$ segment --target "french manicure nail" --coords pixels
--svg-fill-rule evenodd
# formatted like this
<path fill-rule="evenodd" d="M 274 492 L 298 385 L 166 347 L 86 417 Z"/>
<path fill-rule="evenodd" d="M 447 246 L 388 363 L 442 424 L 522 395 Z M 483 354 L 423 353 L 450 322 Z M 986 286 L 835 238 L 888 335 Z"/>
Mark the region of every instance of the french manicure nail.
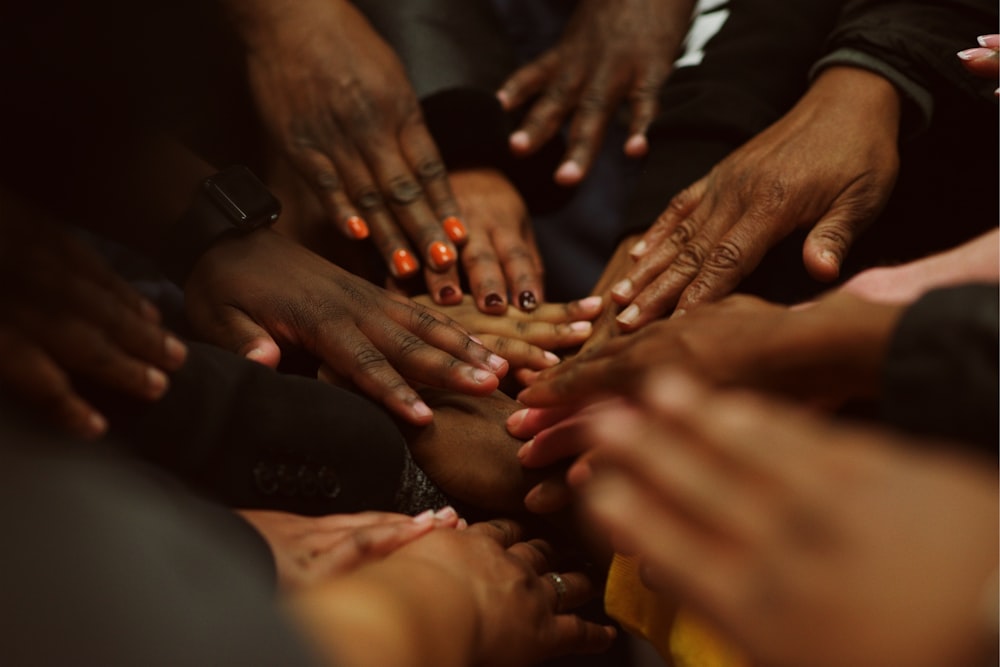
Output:
<path fill-rule="evenodd" d="M 524 310 L 534 310 L 537 306 L 537 301 L 535 295 L 530 291 L 522 291 L 519 296 L 519 301 L 520 307 Z"/>
<path fill-rule="evenodd" d="M 439 270 L 444 269 L 454 263 L 456 257 L 454 251 L 444 243 L 439 241 L 435 241 L 428 246 L 428 254 L 433 267 Z"/>
<path fill-rule="evenodd" d="M 616 319 L 621 323 L 626 325 L 631 324 L 637 319 L 640 313 L 640 309 L 636 305 L 632 304 L 619 314 Z"/>
<path fill-rule="evenodd" d="M 499 294 L 495 293 L 490 293 L 485 296 L 484 302 L 487 307 L 494 307 L 498 306 L 503 305 L 503 298 Z"/>
<path fill-rule="evenodd" d="M 443 227 L 446 233 L 453 242 L 457 243 L 463 241 L 467 236 L 467 231 L 463 223 L 456 216 L 448 216 L 443 222 Z"/>
<path fill-rule="evenodd" d="M 411 253 L 404 249 L 397 249 L 392 256 L 392 260 L 397 277 L 403 278 L 408 277 L 417 271 L 418 265 L 416 260 Z"/>
<path fill-rule="evenodd" d="M 354 239 L 359 240 L 367 238 L 370 232 L 367 223 L 357 215 L 348 217 L 345 222 L 350 234 Z"/>
<path fill-rule="evenodd" d="M 634 285 L 630 279 L 624 279 L 615 284 L 611 289 L 612 293 L 621 298 L 626 299 L 631 298 L 634 289 Z"/>

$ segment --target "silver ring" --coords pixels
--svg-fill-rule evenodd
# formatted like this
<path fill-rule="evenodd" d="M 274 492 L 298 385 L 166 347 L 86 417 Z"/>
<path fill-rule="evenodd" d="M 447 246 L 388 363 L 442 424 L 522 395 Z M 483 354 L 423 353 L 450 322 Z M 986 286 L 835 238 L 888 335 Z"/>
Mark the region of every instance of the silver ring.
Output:
<path fill-rule="evenodd" d="M 556 594 L 556 603 L 555 607 L 558 612 L 563 598 L 567 591 L 566 583 L 563 577 L 559 574 L 554 572 L 546 573 L 546 577 L 551 581 Z"/>

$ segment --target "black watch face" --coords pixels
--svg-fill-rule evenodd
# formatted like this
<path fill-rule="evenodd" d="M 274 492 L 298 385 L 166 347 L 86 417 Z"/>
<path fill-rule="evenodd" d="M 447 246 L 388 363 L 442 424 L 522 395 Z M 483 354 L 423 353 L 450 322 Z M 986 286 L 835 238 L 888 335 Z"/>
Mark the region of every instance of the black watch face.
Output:
<path fill-rule="evenodd" d="M 266 187 L 247 167 L 235 166 L 222 171 L 205 181 L 206 190 L 217 206 L 225 212 L 237 227 L 249 231 L 274 222 L 278 218 L 281 208 L 280 203 Z"/>

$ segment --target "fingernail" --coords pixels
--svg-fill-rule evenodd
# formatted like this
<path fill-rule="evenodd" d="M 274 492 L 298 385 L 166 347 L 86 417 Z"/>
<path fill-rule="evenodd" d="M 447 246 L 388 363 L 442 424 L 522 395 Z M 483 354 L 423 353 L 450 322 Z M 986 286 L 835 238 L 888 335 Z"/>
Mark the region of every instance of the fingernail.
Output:
<path fill-rule="evenodd" d="M 526 150 L 530 148 L 531 144 L 530 136 L 527 132 L 520 130 L 513 133 L 510 137 L 510 144 L 513 149 L 518 150 Z"/>
<path fill-rule="evenodd" d="M 422 525 L 432 524 L 435 518 L 435 514 L 434 510 L 429 509 L 413 517 L 413 522 Z"/>
<path fill-rule="evenodd" d="M 491 354 L 487 361 L 488 365 L 495 374 L 505 368 L 508 364 L 507 360 L 495 354 Z"/>
<path fill-rule="evenodd" d="M 458 513 L 454 508 L 450 506 L 445 506 L 434 513 L 435 520 L 444 521 L 448 521 L 458 517 Z"/>
<path fill-rule="evenodd" d="M 530 291 L 522 291 L 519 296 L 519 303 L 521 308 L 525 310 L 534 310 L 537 306 L 537 301 L 535 295 Z"/>
<path fill-rule="evenodd" d="M 483 369 L 476 369 L 472 371 L 471 377 L 477 384 L 481 384 L 486 382 L 491 379 L 496 377 L 494 373 Z"/>
<path fill-rule="evenodd" d="M 979 59 L 987 57 L 995 56 L 996 52 L 994 50 L 985 48 L 971 48 L 958 52 L 957 55 L 960 59 L 967 61 L 979 60 Z"/>
<path fill-rule="evenodd" d="M 414 415 L 418 417 L 425 417 L 432 416 L 432 412 L 430 408 L 422 401 L 415 401 L 411 406 L 411 410 Z"/>
<path fill-rule="evenodd" d="M 108 425 L 106 419 L 100 414 L 92 411 L 87 418 L 85 427 L 91 437 L 96 437 L 102 435 L 106 432 Z"/>
<path fill-rule="evenodd" d="M 468 523 L 464 518 L 460 518 L 457 523 L 456 528 L 458 530 L 464 530 L 468 527 Z"/>
<path fill-rule="evenodd" d="M 467 231 L 463 223 L 456 216 L 449 216 L 442 223 L 446 233 L 453 242 L 457 243 L 463 241 L 467 236 Z"/>
<path fill-rule="evenodd" d="M 441 301 L 447 301 L 453 299 L 457 293 L 456 289 L 452 286 L 448 285 L 439 289 L 439 297 Z"/>
<path fill-rule="evenodd" d="M 613 294 L 623 299 L 628 299 L 632 297 L 634 289 L 634 285 L 630 279 L 624 279 L 614 285 L 611 290 Z"/>
<path fill-rule="evenodd" d="M 981 35 L 976 37 L 978 43 L 983 47 L 987 47 L 988 45 L 987 40 L 988 36 L 986 35 Z"/>
<path fill-rule="evenodd" d="M 593 329 L 593 324 L 588 321 L 578 321 L 570 323 L 569 327 L 571 331 L 579 333 L 580 332 L 589 332 Z"/>
<path fill-rule="evenodd" d="M 364 239 L 368 237 L 370 232 L 368 226 L 364 220 L 358 216 L 349 216 L 345 222 L 348 229 L 352 237 L 358 240 Z"/>
<path fill-rule="evenodd" d="M 636 134 L 629 137 L 626 142 L 624 149 L 626 153 L 631 156 L 640 156 L 644 154 L 648 151 L 648 138 L 644 135 Z"/>
<path fill-rule="evenodd" d="M 554 353 L 549 351 L 545 351 L 544 354 L 545 359 L 551 363 L 551 364 L 555 365 L 561 362 L 560 357 Z"/>
<path fill-rule="evenodd" d="M 448 246 L 442 242 L 437 241 L 430 244 L 428 248 L 428 254 L 433 267 L 439 270 L 447 268 L 454 263 L 456 257 L 454 251 Z"/>
<path fill-rule="evenodd" d="M 523 422 L 529 411 L 529 408 L 523 408 L 512 413 L 508 418 L 506 422 L 508 429 L 517 429 Z"/>
<path fill-rule="evenodd" d="M 638 257 L 646 253 L 648 249 L 648 243 L 644 240 L 640 240 L 631 248 L 629 252 L 632 257 Z"/>
<path fill-rule="evenodd" d="M 524 443 L 519 449 L 517 453 L 517 457 L 521 462 L 529 455 L 534 445 L 534 438 Z"/>
<path fill-rule="evenodd" d="M 820 259 L 825 263 L 829 264 L 836 267 L 839 263 L 837 256 L 832 251 L 828 250 L 824 250 L 820 252 Z"/>
<path fill-rule="evenodd" d="M 495 307 L 503 305 L 504 302 L 502 297 L 496 293 L 490 293 L 486 295 L 484 300 L 485 306 L 490 307 Z"/>
<path fill-rule="evenodd" d="M 392 258 L 396 276 L 402 278 L 408 277 L 415 273 L 418 268 L 418 264 L 416 260 L 410 252 L 404 249 L 398 249 L 393 253 Z"/>
<path fill-rule="evenodd" d="M 496 92 L 496 97 L 499 102 L 504 109 L 509 109 L 509 95 L 504 90 L 500 90 Z"/>
<path fill-rule="evenodd" d="M 481 346 L 483 345 L 483 341 L 479 338 L 475 336 L 470 334 L 469 339 Z"/>
<path fill-rule="evenodd" d="M 180 363 L 185 360 L 187 352 L 187 347 L 178 339 L 171 335 L 167 335 L 164 344 L 166 356 L 173 362 Z"/>
<path fill-rule="evenodd" d="M 252 361 L 258 361 L 265 355 L 265 351 L 260 348 L 253 348 L 245 353 L 245 358 Z"/>
<path fill-rule="evenodd" d="M 154 398 L 159 398 L 166 390 L 169 382 L 167 376 L 160 370 L 149 366 L 146 371 L 146 381 L 148 394 Z"/>
<path fill-rule="evenodd" d="M 584 310 L 597 310 L 601 308 L 603 304 L 603 297 L 599 296 L 591 296 L 578 301 L 578 306 Z"/>
<path fill-rule="evenodd" d="M 574 161 L 567 161 L 560 165 L 555 174 L 555 178 L 558 183 L 565 184 L 576 184 L 583 176 L 583 171 L 581 166 Z"/>
<path fill-rule="evenodd" d="M 139 308 L 141 316 L 145 319 L 152 322 L 158 322 L 160 318 L 159 310 L 157 308 L 153 303 L 143 297 L 139 302 Z"/>
<path fill-rule="evenodd" d="M 616 317 L 617 321 L 623 324 L 632 324 L 638 317 L 640 313 L 640 309 L 635 305 L 633 304 L 629 306 Z"/>

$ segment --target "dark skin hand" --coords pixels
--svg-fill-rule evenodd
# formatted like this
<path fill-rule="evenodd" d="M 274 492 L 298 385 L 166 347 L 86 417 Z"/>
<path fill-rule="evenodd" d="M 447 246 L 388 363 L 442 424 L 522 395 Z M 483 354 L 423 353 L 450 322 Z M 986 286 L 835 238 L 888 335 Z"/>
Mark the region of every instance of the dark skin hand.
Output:
<path fill-rule="evenodd" d="M 451 185 L 469 231 L 468 241 L 460 251 L 460 259 L 477 306 L 484 313 L 503 314 L 509 302 L 525 311 L 534 310 L 544 299 L 543 282 L 544 268 L 526 205 L 520 195 L 504 174 L 492 168 L 454 170 L 451 175 Z M 452 303 L 438 295 L 437 303 Z"/>
<path fill-rule="evenodd" d="M 457 249 L 468 237 L 440 155 L 425 125 L 420 106 L 397 56 L 350 3 L 343 0 L 234 0 L 228 5 L 247 46 L 249 77 L 261 117 L 282 154 L 308 184 L 323 205 L 328 223 L 352 240 L 371 237 L 394 277 L 404 279 L 418 274 L 422 261 L 428 289 L 438 303 L 453 303 L 462 297 L 456 267 Z"/>
<path fill-rule="evenodd" d="M 987 615 L 996 602 L 998 504 L 996 464 L 962 458 L 950 443 L 920 443 L 890 433 L 833 422 L 790 405 L 746 393 L 712 391 L 683 377 L 660 377 L 642 391 L 636 404 L 609 409 L 583 436 L 592 453 L 587 462 L 571 469 L 569 477 L 581 493 L 588 514 L 620 548 L 641 555 L 646 582 L 699 611 L 747 654 L 750 664 L 797 665 L 921 666 L 991 664 L 996 661 L 996 620 Z"/>
<path fill-rule="evenodd" d="M 646 132 L 656 113 L 658 91 L 670 72 L 687 30 L 694 5 L 693 0 L 582 0 L 578 4 L 564 33 L 557 45 L 511 75 L 498 92 L 498 98 L 507 110 L 522 106 L 538 95 L 522 125 L 510 138 L 511 149 L 517 155 L 529 155 L 551 139 L 569 117 L 568 149 L 564 161 L 555 173 L 555 180 L 562 185 L 576 185 L 584 178 L 600 149 L 606 129 L 622 103 L 627 102 L 631 115 L 628 139 L 623 150 L 631 157 L 642 157 L 647 150 Z"/>
<path fill-rule="evenodd" d="M 508 368 L 507 362 L 470 338 L 468 333 L 439 314 L 384 290 L 341 269 L 270 229 L 262 229 L 247 235 L 219 240 L 199 259 L 185 285 L 187 315 L 194 328 L 209 341 L 274 368 L 281 356 L 280 345 L 296 346 L 312 354 L 360 390 L 412 424 L 428 424 L 434 416 L 407 381 L 479 395 L 491 394 Z"/>
<path fill-rule="evenodd" d="M 728 294 L 757 266 L 769 249 L 798 227 L 811 229 L 803 248 L 803 261 L 812 277 L 824 281 L 834 280 L 853 241 L 883 208 L 894 187 L 898 166 L 899 95 L 888 81 L 864 70 L 834 66 L 822 73 L 799 103 L 786 116 L 723 160 L 705 177 L 678 195 L 631 252 L 639 262 L 611 291 L 616 301 L 625 307 L 617 319 L 623 330 L 633 331 L 674 309 L 680 313 Z"/>
<path fill-rule="evenodd" d="M 511 436 L 504 426 L 507 419 L 520 405 L 500 392 L 484 397 L 471 397 L 451 392 L 424 389 L 421 393 L 425 400 L 435 411 L 436 417 L 433 424 L 418 429 L 404 426 L 404 433 L 415 461 L 434 483 L 449 496 L 480 509 L 499 512 L 524 512 L 523 499 L 527 491 L 543 477 L 544 471 L 526 471 L 520 464 L 516 455 L 523 442 Z"/>
<path fill-rule="evenodd" d="M 136 398 L 155 401 L 165 394 L 169 385 L 168 374 L 182 366 L 187 352 L 185 345 L 161 326 L 158 310 L 107 265 L 101 257 L 64 227 L 49 222 L 37 211 L 2 192 L 5 216 L 0 223 L 0 343 L 5 351 L 0 366 L 0 381 L 15 394 L 58 426 L 85 438 L 97 438 L 107 431 L 107 420 L 77 393 L 70 377 L 76 376 Z"/>

